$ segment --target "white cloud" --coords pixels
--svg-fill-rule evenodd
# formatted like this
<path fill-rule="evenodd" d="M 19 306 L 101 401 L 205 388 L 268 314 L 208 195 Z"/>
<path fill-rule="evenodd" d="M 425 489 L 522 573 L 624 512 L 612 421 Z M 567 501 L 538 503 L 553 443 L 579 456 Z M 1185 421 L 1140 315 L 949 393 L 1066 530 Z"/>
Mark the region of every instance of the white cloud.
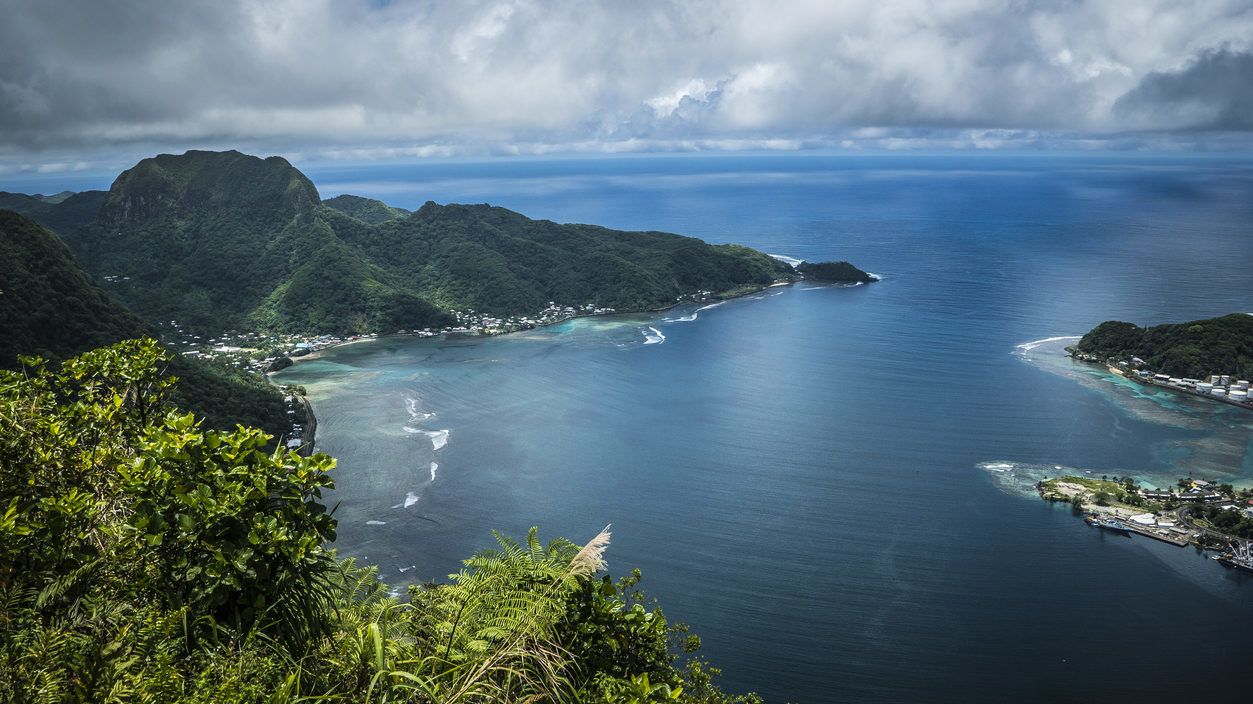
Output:
<path fill-rule="evenodd" d="M 1184 140 L 1244 144 L 1249 139 L 1195 133 L 1243 123 L 1214 117 L 1214 92 L 1239 81 L 1217 83 L 1194 110 L 1115 109 L 1118 101 L 1155 76 L 1179 73 L 1213 50 L 1240 56 L 1253 50 L 1253 16 L 1247 0 L 1077 0 L 1065 3 L 1024 0 L 843 0 L 639 2 L 499 0 L 372 3 L 329 0 L 221 0 L 49 3 L 0 1 L 0 161 L 66 161 L 95 150 L 237 146 L 275 153 L 434 155 L 750 148 L 977 148 L 1122 143 L 1124 133 L 1180 130 Z"/>

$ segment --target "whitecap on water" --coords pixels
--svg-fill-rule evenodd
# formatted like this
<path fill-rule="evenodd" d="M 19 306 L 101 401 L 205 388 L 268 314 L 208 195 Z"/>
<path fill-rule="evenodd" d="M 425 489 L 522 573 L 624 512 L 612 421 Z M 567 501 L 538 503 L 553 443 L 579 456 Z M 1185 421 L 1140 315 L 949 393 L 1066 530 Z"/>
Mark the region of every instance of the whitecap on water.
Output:
<path fill-rule="evenodd" d="M 406 410 L 412 422 L 420 422 L 434 417 L 435 413 L 422 412 L 417 409 L 418 399 L 408 396 L 404 400 Z"/>
<path fill-rule="evenodd" d="M 403 502 L 392 506 L 393 509 L 402 508 L 408 508 L 418 502 L 420 497 L 414 492 L 410 491 L 407 494 Z"/>
<path fill-rule="evenodd" d="M 1080 336 L 1054 336 L 1020 344 L 1016 346 L 1016 350 L 1029 351 L 1047 343 L 1081 339 Z"/>
<path fill-rule="evenodd" d="M 382 521 L 374 520 L 368 520 L 364 523 L 367 525 L 373 526 L 386 525 L 386 522 Z"/>
<path fill-rule="evenodd" d="M 652 332 L 643 332 L 645 339 L 644 345 L 656 344 L 660 344 L 664 342 L 667 337 L 654 327 L 648 327 L 647 330 Z"/>
<path fill-rule="evenodd" d="M 803 259 L 777 254 L 769 254 L 769 256 L 778 260 L 786 263 L 794 267 L 800 265 L 806 261 Z"/>
<path fill-rule="evenodd" d="M 420 431 L 429 437 L 432 443 L 433 451 L 437 451 L 447 445 L 449 438 L 450 430 L 445 429 L 430 431 Z"/>
<path fill-rule="evenodd" d="M 430 462 L 430 481 L 434 482 L 436 478 L 437 471 L 439 466 L 437 462 Z"/>

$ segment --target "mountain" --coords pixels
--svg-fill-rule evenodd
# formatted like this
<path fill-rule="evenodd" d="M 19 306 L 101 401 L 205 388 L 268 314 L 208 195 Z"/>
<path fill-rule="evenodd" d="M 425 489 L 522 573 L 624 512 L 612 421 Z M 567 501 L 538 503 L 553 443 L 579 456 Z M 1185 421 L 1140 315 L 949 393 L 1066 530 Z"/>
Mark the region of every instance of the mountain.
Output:
<path fill-rule="evenodd" d="M 1072 349 L 1079 354 L 1099 360 L 1127 361 L 1138 356 L 1153 371 L 1179 377 L 1200 378 L 1215 374 L 1228 374 L 1240 379 L 1253 379 L 1253 315 L 1236 313 L 1216 318 L 1142 328 L 1128 322 L 1110 321 L 1102 323 L 1082 337 Z"/>
<path fill-rule="evenodd" d="M 625 232 L 589 225 L 564 225 L 545 220 L 534 220 L 507 209 L 485 205 L 438 205 L 430 201 L 408 217 L 367 228 L 332 222 L 342 238 L 373 261 L 385 261 L 418 293 L 447 309 L 471 309 L 498 314 L 523 314 L 543 309 L 551 301 L 567 304 L 585 304 L 631 311 L 660 308 L 674 303 L 679 296 L 703 290 L 721 294 L 743 286 L 763 286 L 792 273 L 790 267 L 754 250 L 734 245 L 710 245 L 694 238 L 658 232 Z"/>
<path fill-rule="evenodd" d="M 66 191 L 50 196 L 0 192 L 0 209 L 8 209 L 35 219 L 41 224 L 58 232 L 68 232 L 92 223 L 95 219 L 107 195 L 107 191 L 88 191 L 76 193 Z"/>
<path fill-rule="evenodd" d="M 59 237 L 30 219 L 12 211 L 0 210 L 0 369 L 18 368 L 17 355 L 36 355 L 58 361 L 91 349 L 132 338 L 157 337 L 154 328 L 123 307 L 84 273 Z M 206 419 L 207 427 L 230 429 L 237 423 L 259 427 L 276 436 L 291 431 L 284 401 L 277 389 L 254 375 L 175 355 L 167 370 L 180 379 L 171 398 L 178 407 L 194 411 Z"/>
<path fill-rule="evenodd" d="M 15 366 L 17 354 L 36 355 L 59 359 L 124 339 L 153 335 L 152 328 L 121 306 L 96 285 L 78 266 L 68 248 L 60 239 L 30 219 L 10 210 L 0 210 L 0 332 L 0 369 Z"/>
<path fill-rule="evenodd" d="M 409 215 L 409 211 L 387 205 L 381 201 L 348 194 L 344 194 L 333 198 L 324 200 L 323 205 L 369 224 L 376 224 Z"/>
<path fill-rule="evenodd" d="M 472 308 L 482 313 L 506 315 L 537 312 L 552 302 L 636 311 L 667 306 L 683 295 L 704 291 L 720 294 L 760 287 L 795 274 L 789 266 L 753 250 L 732 245 L 710 245 L 696 239 L 658 232 L 625 232 L 587 225 L 563 225 L 484 205 L 425 205 L 414 214 L 357 196 L 339 196 L 323 202 L 311 181 L 281 157 L 260 158 L 235 152 L 191 152 L 147 158 L 119 176 L 107 193 L 74 195 L 59 204 L 24 201 L 31 215 L 59 232 L 91 274 L 135 312 L 149 321 L 177 320 L 187 329 L 213 333 L 236 329 L 345 334 L 443 326 L 450 321 L 447 311 Z"/>

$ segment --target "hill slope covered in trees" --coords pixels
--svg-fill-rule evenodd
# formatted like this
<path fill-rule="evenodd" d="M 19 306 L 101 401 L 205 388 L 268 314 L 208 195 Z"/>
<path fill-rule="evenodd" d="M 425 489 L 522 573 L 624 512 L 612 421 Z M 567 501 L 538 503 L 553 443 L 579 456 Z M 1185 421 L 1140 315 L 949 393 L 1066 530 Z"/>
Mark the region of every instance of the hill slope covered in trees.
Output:
<path fill-rule="evenodd" d="M 1242 379 L 1253 379 L 1253 315 L 1237 313 L 1216 318 L 1142 328 L 1128 322 L 1110 321 L 1102 323 L 1082 337 L 1073 348 L 1080 353 L 1102 359 L 1127 360 L 1138 356 L 1153 371 L 1179 377 L 1201 378 L 1213 374 L 1230 374 Z"/>
<path fill-rule="evenodd" d="M 38 356 L 59 361 L 86 351 L 126 339 L 153 336 L 155 329 L 124 308 L 83 272 L 63 242 L 56 236 L 30 219 L 11 211 L 0 210 L 0 370 L 17 368 L 19 355 Z M 168 372 L 182 379 L 172 397 L 176 404 L 206 418 L 209 427 L 232 428 L 237 423 L 259 427 L 276 436 L 291 430 L 281 393 L 261 378 L 204 361 L 175 357 L 169 360 Z"/>
<path fill-rule="evenodd" d="M 413 214 L 367 199 L 344 195 L 322 202 L 311 181 L 281 157 L 263 159 L 234 152 L 191 152 L 147 158 L 119 176 L 104 196 L 80 194 L 58 204 L 24 201 L 32 216 L 57 230 L 96 279 L 110 278 L 109 290 L 147 321 L 178 320 L 187 328 L 210 333 L 249 328 L 318 333 L 385 332 L 442 325 L 448 321 L 445 311 L 471 309 L 493 314 L 533 313 L 550 302 L 638 310 L 665 307 L 682 295 L 702 291 L 718 293 L 765 285 L 794 273 L 788 265 L 746 247 L 707 244 L 697 239 L 656 232 L 624 232 L 586 225 L 566 225 L 531 219 L 499 207 L 428 204 Z M 83 214 L 95 202 L 99 208 L 84 225 Z"/>

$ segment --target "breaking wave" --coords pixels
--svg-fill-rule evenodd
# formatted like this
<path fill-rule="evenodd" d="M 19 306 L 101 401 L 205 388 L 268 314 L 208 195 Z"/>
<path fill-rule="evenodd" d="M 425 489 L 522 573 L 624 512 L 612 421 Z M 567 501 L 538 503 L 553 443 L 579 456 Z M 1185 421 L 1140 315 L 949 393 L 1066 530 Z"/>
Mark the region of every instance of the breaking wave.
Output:
<path fill-rule="evenodd" d="M 1028 351 L 1047 343 L 1069 340 L 1079 340 L 1081 336 L 1055 336 L 1053 337 L 1045 338 L 1024 343 L 1017 345 L 1016 349 L 1023 351 Z"/>
<path fill-rule="evenodd" d="M 431 431 L 419 431 L 429 437 L 432 443 L 433 450 L 437 451 L 447 445 L 450 433 L 448 429 Z"/>
<path fill-rule="evenodd" d="M 697 320 L 701 312 L 707 310 L 723 305 L 727 301 L 720 301 L 718 302 L 706 305 L 699 308 L 687 315 L 679 317 L 662 319 L 661 322 L 665 323 L 686 322 L 691 322 Z M 656 332 L 655 328 L 649 328 L 655 331 Z M 664 340 L 664 335 L 662 339 Z"/>
<path fill-rule="evenodd" d="M 660 344 L 664 342 L 667 337 L 654 327 L 648 327 L 647 330 L 652 332 L 643 332 L 645 339 L 644 345 L 656 344 Z"/>
<path fill-rule="evenodd" d="M 803 259 L 777 254 L 769 254 L 769 256 L 790 265 L 794 267 L 805 262 L 805 260 Z"/>

